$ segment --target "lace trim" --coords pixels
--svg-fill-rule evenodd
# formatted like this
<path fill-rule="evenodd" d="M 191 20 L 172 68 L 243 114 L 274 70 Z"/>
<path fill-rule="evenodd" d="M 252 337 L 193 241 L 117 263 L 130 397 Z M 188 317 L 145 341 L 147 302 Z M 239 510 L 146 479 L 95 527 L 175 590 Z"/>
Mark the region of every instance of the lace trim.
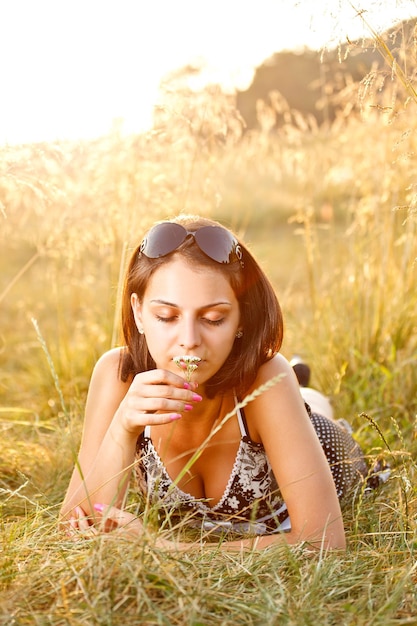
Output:
<path fill-rule="evenodd" d="M 150 437 L 145 437 L 149 452 L 153 457 L 155 463 L 163 476 L 164 481 L 168 482 L 169 486 L 163 495 L 164 499 L 168 497 L 171 498 L 177 496 L 180 501 L 185 501 L 198 505 L 205 512 L 210 512 L 215 513 L 224 506 L 225 502 L 230 496 L 231 488 L 235 478 L 240 476 L 239 470 L 242 465 L 244 453 L 243 446 L 245 443 L 251 446 L 255 455 L 261 451 L 257 449 L 259 445 L 246 437 L 240 441 L 231 473 L 221 497 L 217 503 L 211 507 L 201 500 L 196 498 L 187 492 L 178 487 L 169 475 L 167 470 L 160 457 Z"/>

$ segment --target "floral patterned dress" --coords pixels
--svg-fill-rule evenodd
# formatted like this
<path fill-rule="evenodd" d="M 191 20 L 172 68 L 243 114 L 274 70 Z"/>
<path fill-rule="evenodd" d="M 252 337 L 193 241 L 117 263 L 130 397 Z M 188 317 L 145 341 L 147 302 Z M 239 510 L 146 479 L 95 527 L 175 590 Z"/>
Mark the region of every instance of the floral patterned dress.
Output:
<path fill-rule="evenodd" d="M 250 440 L 243 410 L 237 409 L 237 417 L 241 433 L 241 438 L 233 468 L 224 492 L 218 503 L 211 507 L 202 499 L 198 499 L 177 487 L 170 477 L 151 440 L 148 426 L 137 441 L 136 472 L 139 488 L 152 505 L 156 505 L 172 518 L 188 516 L 190 525 L 212 531 L 263 534 L 289 530 L 291 526 L 287 509 L 283 501 L 269 461 L 262 444 Z M 310 411 L 308 404 L 306 407 L 329 463 L 336 486 L 339 499 L 343 499 L 367 476 L 368 470 L 362 451 L 344 425 Z"/>

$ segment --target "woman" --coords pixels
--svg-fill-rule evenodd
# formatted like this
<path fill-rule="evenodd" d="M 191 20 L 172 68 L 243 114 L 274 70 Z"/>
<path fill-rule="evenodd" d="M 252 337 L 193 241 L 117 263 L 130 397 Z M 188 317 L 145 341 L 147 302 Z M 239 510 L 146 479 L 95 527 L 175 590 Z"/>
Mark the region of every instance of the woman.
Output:
<path fill-rule="evenodd" d="M 280 307 L 270 283 L 250 252 L 231 232 L 211 220 L 184 215 L 172 221 L 158 223 L 149 231 L 131 257 L 124 288 L 122 318 L 125 347 L 110 350 L 100 358 L 93 373 L 87 400 L 81 448 L 61 512 L 71 529 L 84 531 L 103 519 L 140 536 L 144 530 L 141 521 L 122 509 L 133 467 L 141 492 L 163 519 L 174 520 L 182 516 L 208 533 L 208 540 L 213 540 L 212 532 L 237 531 L 239 538 L 222 537 L 223 548 L 264 547 L 274 544 L 306 542 L 316 547 L 345 548 L 345 537 L 339 501 L 352 491 L 368 472 L 361 451 L 348 432 L 333 421 L 309 411 L 302 399 L 294 370 L 279 352 L 283 336 L 283 323 Z M 163 546 L 183 547 L 178 543 L 164 542 Z M 249 397 L 250 401 L 241 409 L 239 404 Z"/>

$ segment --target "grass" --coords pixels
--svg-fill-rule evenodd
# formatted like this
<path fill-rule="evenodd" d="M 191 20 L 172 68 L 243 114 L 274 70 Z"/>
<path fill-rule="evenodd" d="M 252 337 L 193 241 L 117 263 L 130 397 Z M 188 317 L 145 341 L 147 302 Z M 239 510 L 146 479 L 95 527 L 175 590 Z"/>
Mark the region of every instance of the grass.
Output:
<path fill-rule="evenodd" d="M 362 100 L 362 115 L 351 113 L 328 128 L 300 128 L 294 121 L 274 134 L 262 130 L 244 135 L 231 102 L 213 89 L 198 97 L 177 98 L 153 133 L 122 139 L 116 135 L 83 144 L 59 143 L 5 148 L 0 155 L 0 243 L 0 426 L 2 434 L 0 457 L 0 625 L 185 624 L 358 625 L 393 626 L 417 623 L 416 505 L 417 325 L 416 257 L 417 253 L 415 101 L 401 98 L 402 73 L 391 78 L 398 94 L 394 109 L 374 106 L 371 92 Z M 85 398 L 91 369 L 98 356 L 118 341 L 118 278 L 129 250 L 150 222 L 182 211 L 195 211 L 220 219 L 244 236 L 275 284 L 287 320 L 283 354 L 301 353 L 312 365 L 314 383 L 332 398 L 336 414 L 348 418 L 371 463 L 382 454 L 392 465 L 392 477 L 382 489 L 371 494 L 360 493 L 343 508 L 349 547 L 346 553 L 308 555 L 302 548 L 273 547 L 263 553 L 225 554 L 218 549 L 174 555 L 109 534 L 74 544 L 56 530 L 57 514 L 78 449 Z M 406 68 L 412 72 L 412 46 Z"/>

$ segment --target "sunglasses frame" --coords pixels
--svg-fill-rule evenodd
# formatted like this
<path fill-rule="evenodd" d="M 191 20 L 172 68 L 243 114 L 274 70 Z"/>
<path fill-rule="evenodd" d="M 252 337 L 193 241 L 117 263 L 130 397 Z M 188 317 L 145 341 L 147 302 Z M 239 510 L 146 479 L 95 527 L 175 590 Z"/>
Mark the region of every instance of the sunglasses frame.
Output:
<path fill-rule="evenodd" d="M 186 229 L 183 225 L 175 222 L 162 222 L 152 227 L 140 244 L 139 255 L 142 254 L 148 258 L 158 258 L 166 256 L 177 250 L 188 237 L 192 236 L 200 250 L 207 256 L 214 261 L 220 264 L 230 264 L 238 261 L 243 269 L 244 266 L 243 257 L 243 253 L 240 245 L 236 238 L 226 229 L 221 226 L 213 225 L 202 226 L 196 230 L 190 231 Z M 213 233 L 213 229 L 219 232 L 223 233 L 223 244 L 227 240 L 230 245 L 230 250 L 228 253 L 228 260 L 222 260 L 220 255 L 214 256 L 210 249 L 210 241 L 207 249 L 207 242 L 201 241 L 201 236 L 205 232 L 209 232 Z M 173 246 L 163 247 L 161 251 L 150 253 L 146 249 L 151 246 L 155 247 L 155 243 L 149 243 L 149 239 L 153 236 L 157 236 L 157 231 L 163 229 L 167 232 L 166 226 L 174 227 L 171 231 L 171 238 L 176 232 L 181 234 L 181 238 Z M 229 260 L 232 255 L 234 256 L 234 260 Z"/>

